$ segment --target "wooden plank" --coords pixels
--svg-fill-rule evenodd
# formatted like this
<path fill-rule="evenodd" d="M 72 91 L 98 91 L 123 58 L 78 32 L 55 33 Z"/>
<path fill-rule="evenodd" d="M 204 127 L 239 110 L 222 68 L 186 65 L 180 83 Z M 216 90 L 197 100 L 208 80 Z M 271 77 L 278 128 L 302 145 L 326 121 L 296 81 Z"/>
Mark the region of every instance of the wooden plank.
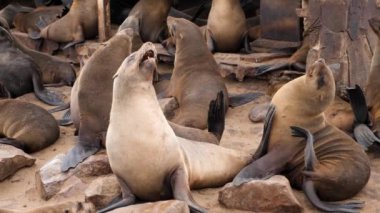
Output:
<path fill-rule="evenodd" d="M 110 37 L 111 26 L 110 19 L 110 1 L 108 0 L 97 0 L 98 6 L 98 29 L 99 41 L 102 42 L 107 41 Z"/>

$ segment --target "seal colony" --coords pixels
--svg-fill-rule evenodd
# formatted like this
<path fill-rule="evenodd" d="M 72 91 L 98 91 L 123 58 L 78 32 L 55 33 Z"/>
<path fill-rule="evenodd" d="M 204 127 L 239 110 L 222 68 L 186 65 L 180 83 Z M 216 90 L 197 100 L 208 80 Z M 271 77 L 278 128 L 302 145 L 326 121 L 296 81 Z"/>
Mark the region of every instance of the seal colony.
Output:
<path fill-rule="evenodd" d="M 172 197 L 186 202 L 193 211 L 200 212 L 206 212 L 204 208 L 200 207 L 191 196 L 190 189 L 221 186 L 231 180 L 249 161 L 251 156 L 243 153 L 207 143 L 198 142 L 176 137 L 173 131 L 160 108 L 152 83 L 153 79 L 153 73 L 156 68 L 156 61 L 157 54 L 153 44 L 148 42 L 137 51 L 124 60 L 114 77 L 113 98 L 106 144 L 107 152 L 113 172 L 117 177 L 122 189 L 122 200 L 100 211 L 104 212 L 134 203 L 137 198 L 152 201 Z"/>

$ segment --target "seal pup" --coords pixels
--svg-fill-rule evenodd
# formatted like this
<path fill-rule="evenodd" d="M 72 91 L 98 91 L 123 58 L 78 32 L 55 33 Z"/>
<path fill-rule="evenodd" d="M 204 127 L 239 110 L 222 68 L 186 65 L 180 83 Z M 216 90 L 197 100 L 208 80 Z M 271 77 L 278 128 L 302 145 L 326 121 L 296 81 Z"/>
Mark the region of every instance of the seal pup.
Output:
<path fill-rule="evenodd" d="M 210 51 L 215 52 L 237 52 L 240 48 L 244 46 L 244 42 L 246 43 L 248 42 L 247 31 L 246 18 L 243 10 L 241 7 L 239 0 L 213 0 L 207 22 L 207 26 L 204 32 L 205 37 Z"/>
<path fill-rule="evenodd" d="M 33 91 L 38 99 L 50 105 L 61 105 L 63 102 L 58 95 L 51 91 L 45 89 L 42 83 L 40 72 L 38 67 L 32 59 L 14 47 L 14 41 L 8 31 L 0 26 L 0 85 L 1 89 L 0 93 L 0 97 L 13 98 Z"/>
<path fill-rule="evenodd" d="M 0 100 L 0 114 L 1 118 L 0 125 L 0 136 L 1 134 L 0 143 L 14 146 L 23 150 L 28 153 L 35 152 L 40 150 L 54 143 L 59 137 L 60 131 L 57 123 L 54 117 L 44 109 L 36 105 L 16 100 L 4 100 Z"/>
<path fill-rule="evenodd" d="M 272 106 L 268 112 L 262 140 L 260 145 L 254 156 L 254 161 L 243 169 L 233 180 L 234 185 L 239 185 L 255 178 L 263 178 L 277 174 L 283 174 L 288 178 L 292 186 L 298 189 L 302 189 L 311 203 L 320 210 L 331 212 L 355 212 L 362 207 L 362 203 L 354 201 L 346 204 L 329 203 L 324 201 L 338 201 L 350 198 L 359 192 L 368 182 L 370 174 L 370 163 L 368 157 L 362 148 L 349 136 L 326 121 L 324 112 L 334 99 L 335 95 L 335 84 L 332 72 L 323 59 L 319 59 L 307 70 L 305 75 L 293 80 L 282 87 L 274 96 L 271 102 Z"/>
<path fill-rule="evenodd" d="M 248 102 L 262 94 L 251 94 L 245 97 L 243 96 L 233 99 L 229 98 L 225 84 L 218 71 L 218 66 L 211 52 L 209 51 L 198 26 L 187 20 L 182 18 L 178 18 L 168 17 L 167 22 L 170 34 L 175 42 L 176 48 L 173 73 L 168 88 L 159 95 L 160 98 L 165 97 L 175 97 L 180 107 L 176 110 L 175 115 L 171 121 L 180 125 L 202 129 L 207 129 L 207 120 L 210 101 L 214 99 L 219 91 L 222 91 L 224 97 L 225 109 L 227 111 L 229 104 L 237 106 Z"/>
<path fill-rule="evenodd" d="M 152 84 L 153 74 L 156 67 L 157 52 L 152 43 L 147 42 L 137 51 L 124 60 L 114 77 L 112 105 L 110 116 L 110 123 L 108 128 L 106 148 L 112 170 L 116 176 L 122 189 L 122 200 L 100 211 L 104 212 L 134 203 L 136 198 L 149 201 L 155 201 L 172 197 L 175 199 L 185 201 L 194 212 L 206 212 L 206 210 L 198 205 L 191 196 L 190 189 L 221 186 L 231 180 L 236 173 L 247 164 L 252 156 L 237 151 L 225 148 L 212 144 L 188 140 L 177 137 L 169 125 L 160 107 Z"/>
<path fill-rule="evenodd" d="M 9 4 L 1 10 L 0 11 L 0 26 L 5 27 L 3 28 L 9 29 L 13 26 L 13 22 L 14 18 L 17 14 L 21 12 L 25 12 L 25 13 L 33 11 L 34 8 L 33 8 L 22 6 L 18 4 Z"/>
<path fill-rule="evenodd" d="M 78 141 L 74 148 L 69 151 L 63 160 L 62 171 L 66 171 L 72 167 L 74 167 L 85 159 L 98 151 L 101 147 L 101 143 L 105 144 L 105 135 L 108 125 L 112 99 L 112 77 L 115 73 L 122 62 L 131 52 L 138 49 L 141 42 L 138 34 L 132 28 L 128 28 L 120 31 L 96 50 L 82 69 L 80 74 L 72 89 L 70 105 L 71 117 L 75 126 L 79 130 Z"/>
<path fill-rule="evenodd" d="M 129 14 L 126 20 L 120 25 L 120 29 L 122 29 L 129 25 L 130 19 L 138 19 L 139 33 L 143 42 L 149 41 L 154 42 L 159 42 L 163 41 L 166 37 L 165 22 L 172 4 L 173 0 L 140 0 L 132 9 Z"/>
<path fill-rule="evenodd" d="M 51 40 L 62 43 L 69 42 L 64 48 L 64 49 L 74 45 L 82 42 L 86 39 L 95 37 L 98 33 L 97 1 L 93 0 L 74 0 L 71 6 L 69 12 L 65 16 L 58 20 L 48 25 L 41 30 L 40 35 L 42 38 Z M 39 27 L 41 28 L 45 24 L 40 24 Z"/>

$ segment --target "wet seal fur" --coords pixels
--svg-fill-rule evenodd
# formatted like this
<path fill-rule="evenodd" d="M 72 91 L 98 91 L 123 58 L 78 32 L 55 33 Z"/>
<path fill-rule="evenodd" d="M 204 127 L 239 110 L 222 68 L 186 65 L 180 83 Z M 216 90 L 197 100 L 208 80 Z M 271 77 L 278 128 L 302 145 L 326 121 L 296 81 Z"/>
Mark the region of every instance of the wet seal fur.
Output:
<path fill-rule="evenodd" d="M 154 42 L 162 41 L 166 37 L 166 33 L 165 22 L 169 12 L 173 0 L 139 0 L 136 4 L 132 9 L 129 14 L 126 20 L 120 25 L 119 29 L 123 29 L 130 26 L 131 20 L 138 19 L 139 33 L 143 42 L 149 41 Z"/>
<path fill-rule="evenodd" d="M 67 48 L 74 45 L 85 41 L 85 39 L 91 38 L 95 37 L 98 33 L 98 19 L 97 0 L 74 0 L 72 4 L 68 13 L 60 19 L 48 25 L 40 31 L 40 37 L 58 42 L 70 42 L 63 48 Z"/>
<path fill-rule="evenodd" d="M 159 105 L 152 83 L 153 73 L 156 68 L 156 61 L 157 53 L 153 44 L 148 42 L 143 45 L 139 50 L 126 58 L 114 77 L 113 95 L 110 122 L 107 133 L 107 152 L 113 172 L 117 177 L 122 189 L 122 200 L 100 211 L 104 212 L 134 203 L 136 198 L 148 201 L 155 201 L 172 197 L 178 200 L 185 201 L 194 212 L 207 212 L 195 202 L 191 195 L 190 189 L 221 186 L 231 180 L 234 175 L 249 162 L 250 156 L 246 154 L 212 144 L 188 140 L 176 136 L 168 123 Z"/>
<path fill-rule="evenodd" d="M 324 112 L 334 99 L 335 95 L 335 84 L 332 72 L 326 65 L 322 58 L 310 66 L 305 75 L 298 78 L 284 85 L 275 95 L 272 100 L 272 106 L 268 112 L 264 129 L 263 138 L 259 147 L 255 154 L 253 162 L 242 170 L 234 179 L 233 184 L 238 185 L 243 184 L 253 178 L 263 178 L 277 174 L 284 174 L 289 180 L 292 186 L 298 189 L 303 189 L 307 197 L 315 207 L 323 211 L 356 212 L 362 207 L 363 203 L 359 201 L 353 201 L 345 204 L 329 203 L 323 201 L 338 201 L 350 198 L 357 194 L 367 184 L 370 174 L 370 165 L 369 158 L 359 144 L 346 134 L 326 121 Z"/>
<path fill-rule="evenodd" d="M 0 115 L 2 119 L 0 121 L 0 135 L 4 136 L 0 139 L 0 143 L 14 146 L 23 150 L 28 153 L 35 152 L 40 150 L 54 143 L 59 138 L 60 132 L 58 125 L 54 117 L 44 109 L 36 105 L 16 100 L 0 100 Z"/>
<path fill-rule="evenodd" d="M 46 90 L 43 85 L 39 69 L 33 60 L 33 59 L 26 55 L 16 48 L 12 37 L 6 29 L 0 27 L 0 63 L 1 67 L 0 74 L 0 97 L 14 98 L 33 91 L 38 99 L 50 105 L 61 105 L 63 102 L 58 95 L 51 91 Z"/>

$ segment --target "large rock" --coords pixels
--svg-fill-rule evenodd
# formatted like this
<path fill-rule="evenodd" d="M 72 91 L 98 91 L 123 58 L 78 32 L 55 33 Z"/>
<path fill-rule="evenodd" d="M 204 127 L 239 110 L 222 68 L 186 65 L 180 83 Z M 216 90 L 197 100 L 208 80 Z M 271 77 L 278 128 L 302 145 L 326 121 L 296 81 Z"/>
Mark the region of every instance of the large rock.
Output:
<path fill-rule="evenodd" d="M 84 183 L 88 182 L 88 179 L 94 179 L 95 177 L 112 173 L 107 157 L 104 151 L 92 156 L 91 156 L 83 162 L 78 165 L 75 169 L 69 170 L 69 172 L 63 173 L 61 171 L 61 167 L 64 154 L 57 155 L 54 159 L 49 162 L 39 169 L 36 173 L 36 187 L 39 193 L 43 199 L 47 200 L 54 196 L 61 193 L 63 197 L 73 193 L 73 190 L 79 187 L 83 192 L 86 187 Z"/>
<path fill-rule="evenodd" d="M 31 166 L 34 164 L 36 159 L 31 156 L 27 154 L 23 151 L 10 145 L 8 145 L 0 144 L 0 181 L 1 181 L 10 176 L 20 169 L 24 167 Z"/>
<path fill-rule="evenodd" d="M 303 209 L 301 205 L 294 195 L 291 188 L 288 180 L 283 176 L 277 175 L 265 180 L 253 180 L 238 187 L 232 186 L 232 184 L 226 185 L 219 193 L 219 202 L 226 206 L 227 208 L 245 210 L 257 212 L 294 212 L 292 213 L 302 212 Z"/>
<path fill-rule="evenodd" d="M 86 202 L 90 202 L 94 204 L 97 209 L 100 209 L 105 207 L 115 198 L 121 193 L 121 190 L 119 184 L 115 175 L 107 175 L 94 180 L 90 184 L 87 188 L 85 192 L 85 198 Z"/>
<path fill-rule="evenodd" d="M 115 209 L 116 210 L 111 211 L 111 213 L 149 213 L 153 212 L 166 213 L 189 213 L 189 208 L 187 204 L 185 202 L 176 200 L 170 200 L 168 201 L 162 201 L 158 202 L 133 205 L 127 207 Z"/>

